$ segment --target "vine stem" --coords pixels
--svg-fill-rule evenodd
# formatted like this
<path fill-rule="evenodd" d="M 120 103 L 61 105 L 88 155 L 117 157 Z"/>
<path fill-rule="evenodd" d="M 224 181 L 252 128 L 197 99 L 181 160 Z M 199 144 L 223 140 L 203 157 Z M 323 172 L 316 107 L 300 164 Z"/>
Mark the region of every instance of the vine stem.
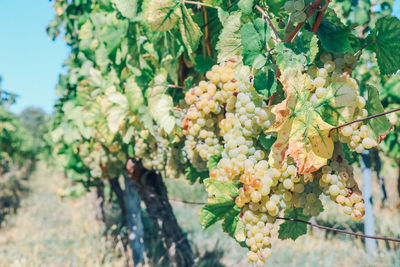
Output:
<path fill-rule="evenodd" d="M 381 240 L 391 241 L 400 243 L 400 239 L 398 238 L 385 237 L 377 236 L 366 235 L 353 232 L 339 229 L 321 225 L 309 222 L 304 220 L 292 218 L 282 217 L 277 216 L 276 219 L 295 222 L 306 224 L 316 228 L 322 229 L 324 230 L 336 232 L 351 235 L 366 238 Z M 195 205 L 204 205 L 208 203 L 200 202 L 196 202 L 188 201 L 177 199 L 173 199 L 169 198 L 169 200 L 186 204 Z"/>
<path fill-rule="evenodd" d="M 371 40 L 366 44 L 359 50 L 354 54 L 354 58 L 355 57 L 360 53 L 373 42 L 376 40 L 374 39 Z"/>
<path fill-rule="evenodd" d="M 172 84 L 167 86 L 170 88 L 176 88 L 181 89 L 185 89 L 185 86 L 181 86 L 173 85 Z"/>
<path fill-rule="evenodd" d="M 276 29 L 272 23 L 272 21 L 270 19 L 268 15 L 259 5 L 255 5 L 255 7 L 258 11 L 262 13 L 263 17 L 264 17 L 268 24 L 272 29 L 276 37 L 279 41 L 282 41 Z"/>
<path fill-rule="evenodd" d="M 215 6 L 201 2 L 196 1 L 184 0 L 183 2 L 187 4 L 191 4 L 196 5 L 207 7 L 213 8 L 217 8 Z"/>
<path fill-rule="evenodd" d="M 313 26 L 312 27 L 312 32 L 315 34 L 317 34 L 317 32 L 324 16 L 324 12 L 327 8 L 329 4 L 330 0 L 327 0 L 327 1 L 321 11 L 318 12 L 317 17 L 315 21 Z"/>
<path fill-rule="evenodd" d="M 381 240 L 385 240 L 389 241 L 398 242 L 400 243 L 400 239 L 396 238 L 386 237 L 374 236 L 361 234 L 353 232 L 330 227 L 324 226 L 299 219 L 282 217 L 276 217 L 276 219 L 278 219 L 288 221 L 297 222 L 307 224 L 313 227 L 330 231 L 332 231 L 346 234 L 365 238 Z"/>
<path fill-rule="evenodd" d="M 363 121 L 378 117 L 386 115 L 391 113 L 400 111 L 400 108 L 398 108 L 384 112 L 376 114 L 360 119 L 355 120 L 350 122 L 339 125 L 331 129 L 331 131 L 335 130 L 336 129 L 344 127 L 350 125 L 354 123 Z"/>

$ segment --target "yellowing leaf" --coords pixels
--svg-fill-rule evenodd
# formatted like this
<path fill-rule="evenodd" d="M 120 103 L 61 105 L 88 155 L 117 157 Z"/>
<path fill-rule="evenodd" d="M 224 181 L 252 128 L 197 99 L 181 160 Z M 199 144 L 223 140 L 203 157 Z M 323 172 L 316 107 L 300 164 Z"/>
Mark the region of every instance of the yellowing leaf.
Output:
<path fill-rule="evenodd" d="M 332 138 L 329 136 L 329 132 L 333 127 L 322 120 L 322 118 L 314 112 L 310 117 L 305 114 L 301 115 L 294 120 L 292 130 L 293 136 L 290 136 L 289 145 L 287 153 L 294 158 L 295 161 L 300 173 L 311 173 L 326 165 L 328 159 L 332 157 L 334 147 Z"/>
<path fill-rule="evenodd" d="M 281 79 L 287 98 L 282 102 L 274 107 L 271 111 L 275 114 L 276 122 L 268 131 L 276 131 L 278 136 L 276 141 L 271 148 L 269 159 L 271 166 L 280 166 L 289 156 L 293 158 L 300 174 L 311 173 L 326 165 L 328 159 L 332 157 L 333 149 L 333 140 L 328 133 L 334 127 L 322 120 L 320 113 L 324 106 L 317 106 L 312 104 L 309 100 L 310 93 L 306 88 L 308 85 L 307 77 L 298 70 L 292 69 L 286 69 L 282 75 Z"/>

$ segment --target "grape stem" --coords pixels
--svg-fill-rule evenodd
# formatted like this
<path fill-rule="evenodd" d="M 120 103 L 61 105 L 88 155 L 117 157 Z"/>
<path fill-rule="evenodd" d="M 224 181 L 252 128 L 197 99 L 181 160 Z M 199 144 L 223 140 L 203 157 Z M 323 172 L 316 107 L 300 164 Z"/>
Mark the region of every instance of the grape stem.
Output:
<path fill-rule="evenodd" d="M 255 5 L 255 7 L 263 16 L 263 17 L 267 22 L 269 26 L 270 26 L 274 33 L 276 37 L 279 41 L 283 41 L 282 40 L 279 35 L 276 29 L 272 23 L 272 22 L 269 17 L 267 13 L 258 5 Z"/>
<path fill-rule="evenodd" d="M 309 222 L 304 220 L 292 218 L 282 217 L 277 216 L 276 219 L 288 221 L 297 222 L 307 224 L 313 227 L 315 227 L 321 229 L 330 231 L 337 232 L 350 235 L 366 238 L 381 240 L 385 240 L 389 241 L 398 242 L 400 243 L 400 239 L 397 238 L 385 237 L 366 235 L 353 232 L 325 226 Z M 179 202 L 184 204 L 195 205 L 205 205 L 208 203 L 200 202 L 195 202 L 169 198 L 169 200 L 176 202 Z"/>
<path fill-rule="evenodd" d="M 167 86 L 170 88 L 174 88 L 185 89 L 185 86 L 181 86 L 173 85 L 172 84 Z"/>
<path fill-rule="evenodd" d="M 332 132 L 333 130 L 347 126 L 357 122 L 361 122 L 367 120 L 382 116 L 386 115 L 391 113 L 400 111 L 400 108 L 398 108 L 384 112 L 376 114 L 360 119 L 355 120 L 344 124 L 339 125 L 331 129 Z"/>
<path fill-rule="evenodd" d="M 371 40 L 366 44 L 359 50 L 354 54 L 354 58 L 355 57 L 359 54 L 367 47 L 373 42 L 376 40 L 374 39 Z"/>
<path fill-rule="evenodd" d="M 360 237 L 373 239 L 391 241 L 396 242 L 400 242 L 400 239 L 396 238 L 386 237 L 374 236 L 361 234 L 349 231 L 329 227 L 316 224 L 306 221 L 298 219 L 292 218 L 280 217 L 276 217 L 276 219 L 278 219 L 288 221 L 297 222 L 307 224 L 313 227 L 330 231 L 332 231 L 346 234 Z"/>
<path fill-rule="evenodd" d="M 285 41 L 290 42 L 288 43 L 293 43 L 296 37 L 305 23 L 308 19 L 314 12 L 319 11 L 319 14 L 318 14 L 315 22 L 312 29 L 313 32 L 316 33 L 323 18 L 323 13 L 327 8 L 329 4 L 329 0 L 325 2 L 324 6 L 320 6 L 320 4 L 321 0 L 317 0 L 314 2 L 309 4 L 310 9 L 308 11 L 306 15 L 306 19 L 302 22 L 298 24 L 294 30 L 288 36 Z M 304 9 L 305 10 L 308 6 Z"/>
<path fill-rule="evenodd" d="M 213 8 L 218 8 L 216 7 L 215 6 L 200 2 L 196 1 L 192 1 L 186 0 L 184 1 L 183 2 L 187 4 L 191 4 L 195 5 L 208 7 Z"/>
<path fill-rule="evenodd" d="M 324 12 L 327 8 L 329 4 L 330 0 L 327 0 L 324 6 L 321 11 L 318 12 L 317 17 L 312 27 L 312 31 L 315 35 L 316 34 L 318 30 L 324 16 Z"/>
<path fill-rule="evenodd" d="M 213 55 L 211 41 L 209 33 L 208 19 L 208 15 L 206 7 L 203 7 L 204 19 L 204 21 L 207 26 L 205 28 L 205 32 L 204 36 L 206 44 L 208 55 L 211 57 L 213 57 Z"/>

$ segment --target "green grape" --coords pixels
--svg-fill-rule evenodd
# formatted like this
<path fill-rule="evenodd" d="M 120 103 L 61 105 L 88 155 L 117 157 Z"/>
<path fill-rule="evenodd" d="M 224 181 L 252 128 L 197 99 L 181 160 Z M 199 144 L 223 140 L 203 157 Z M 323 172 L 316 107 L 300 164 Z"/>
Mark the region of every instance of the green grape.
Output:
<path fill-rule="evenodd" d="M 305 5 L 304 1 L 302 0 L 298 0 L 294 2 L 294 9 L 298 11 L 300 11 L 304 9 Z"/>

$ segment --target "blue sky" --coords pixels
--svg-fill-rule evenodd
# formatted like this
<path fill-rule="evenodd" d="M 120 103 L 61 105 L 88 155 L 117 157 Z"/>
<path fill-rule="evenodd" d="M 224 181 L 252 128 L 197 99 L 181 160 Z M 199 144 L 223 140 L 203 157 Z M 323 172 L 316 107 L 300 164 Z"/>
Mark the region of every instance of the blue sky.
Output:
<path fill-rule="evenodd" d="M 62 64 L 67 57 L 69 50 L 62 39 L 51 41 L 48 37 L 45 30 L 48 23 L 54 16 L 54 12 L 52 8 L 52 2 L 45 0 L 0 0 L 0 74 L 3 78 L 3 88 L 19 95 L 17 103 L 10 108 L 14 112 L 19 112 L 29 106 L 42 107 L 47 113 L 51 113 L 56 99 L 55 90 L 55 86 L 57 82 L 59 73 L 66 71 L 62 68 Z M 394 13 L 399 17 L 400 13 L 400 0 L 395 1 Z"/>
<path fill-rule="evenodd" d="M 41 107 L 48 113 L 52 112 L 53 106 L 56 98 L 55 91 L 55 86 L 57 82 L 59 73 L 63 71 L 62 64 L 67 57 L 69 49 L 61 38 L 56 41 L 50 40 L 46 33 L 46 27 L 50 20 L 54 17 L 54 13 L 51 2 L 47 0 L 0 0 L 0 74 L 3 78 L 2 87 L 6 90 L 10 91 L 19 95 L 16 104 L 11 107 L 12 112 L 19 112 L 26 107 L 31 106 Z"/>

